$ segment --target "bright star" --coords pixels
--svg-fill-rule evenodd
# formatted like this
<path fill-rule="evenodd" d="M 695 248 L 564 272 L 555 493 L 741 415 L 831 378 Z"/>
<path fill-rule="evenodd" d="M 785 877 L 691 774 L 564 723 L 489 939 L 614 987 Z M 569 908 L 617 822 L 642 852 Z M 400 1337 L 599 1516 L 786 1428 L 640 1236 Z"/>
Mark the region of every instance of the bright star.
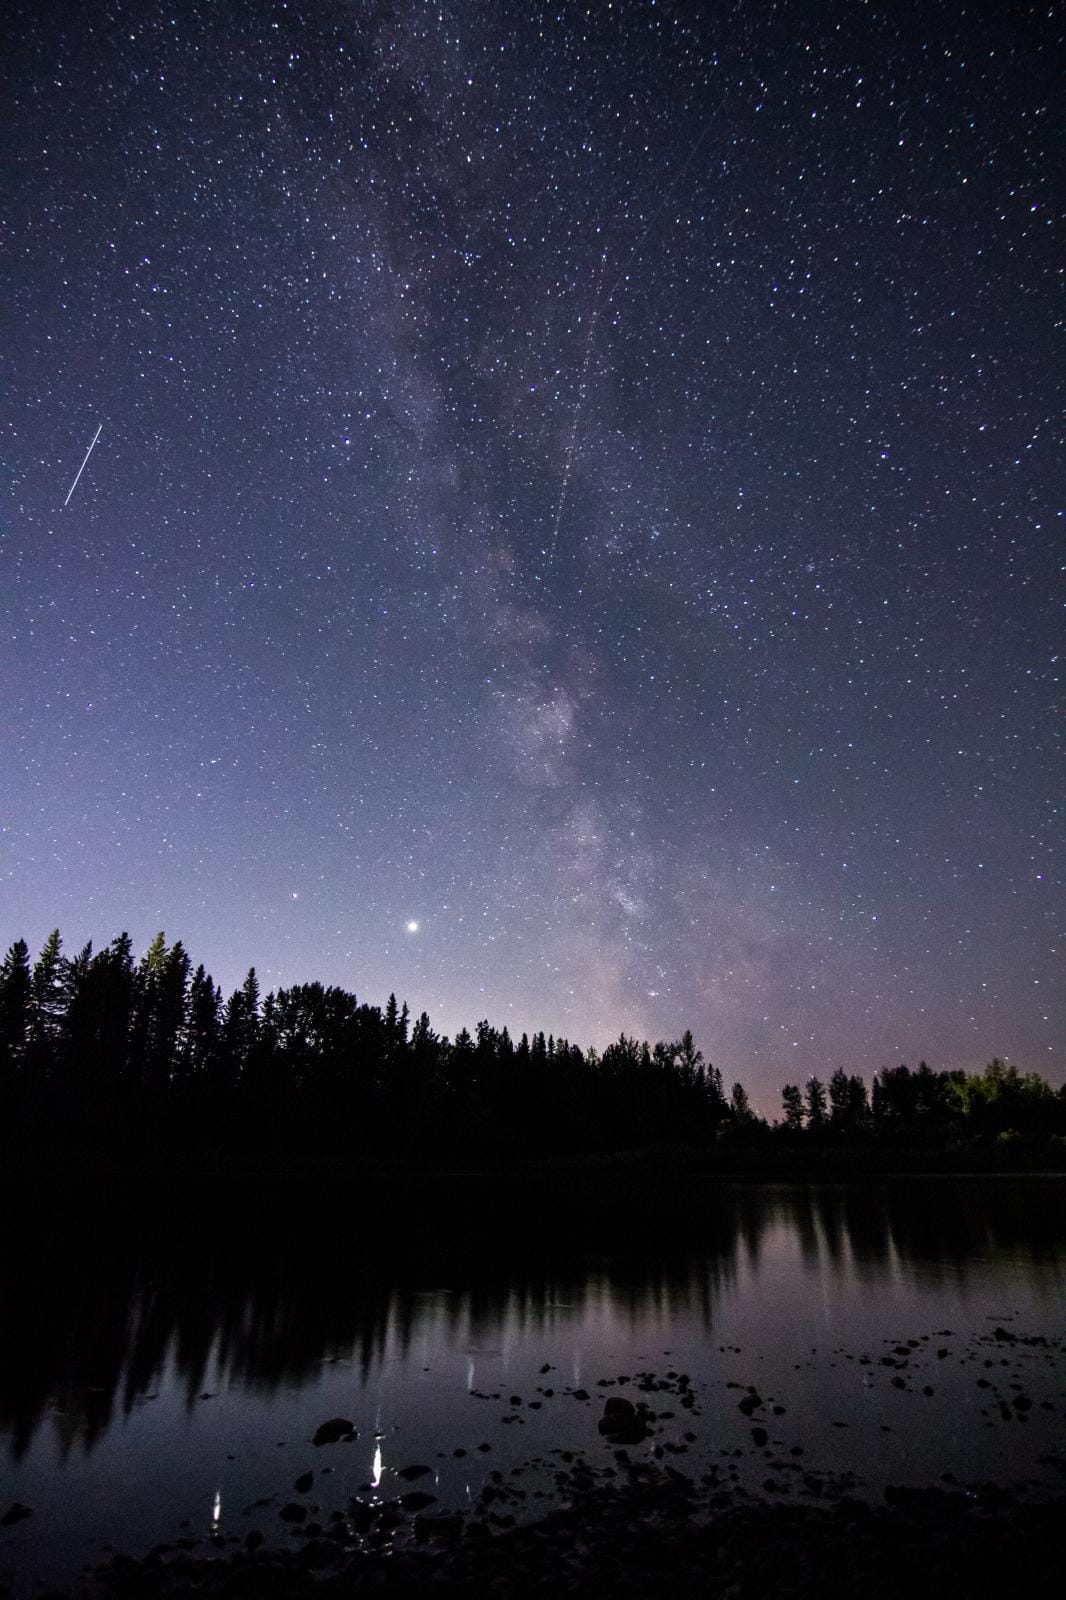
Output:
<path fill-rule="evenodd" d="M 419 932 L 420 923 L 416 920 L 409 920 L 406 924 L 406 932 L 413 934 Z"/>

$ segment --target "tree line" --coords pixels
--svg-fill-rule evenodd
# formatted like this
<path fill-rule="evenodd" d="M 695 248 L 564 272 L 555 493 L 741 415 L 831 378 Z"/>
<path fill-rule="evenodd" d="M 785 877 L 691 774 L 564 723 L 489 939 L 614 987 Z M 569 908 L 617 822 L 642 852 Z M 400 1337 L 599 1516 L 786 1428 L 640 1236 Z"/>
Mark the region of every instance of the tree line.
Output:
<path fill-rule="evenodd" d="M 706 1062 L 688 1030 L 676 1041 L 651 1044 L 623 1035 L 601 1052 L 540 1032 L 517 1039 L 485 1020 L 450 1039 L 435 1032 L 425 1011 L 414 1021 L 393 994 L 383 1010 L 339 987 L 310 982 L 261 994 L 254 967 L 228 998 L 183 946 L 158 935 L 138 961 L 128 934 L 67 956 L 57 929 L 33 962 L 25 940 L 14 942 L 0 965 L 0 1151 L 13 1163 L 37 1151 L 97 1160 L 277 1152 L 305 1157 L 447 1160 L 470 1154 L 552 1155 L 636 1150 L 671 1145 L 706 1151 L 902 1143 L 936 1149 L 980 1140 L 1019 1141 L 1066 1137 L 1066 1097 L 1039 1077 L 994 1060 L 980 1075 L 899 1066 L 878 1072 L 869 1093 L 862 1077 L 841 1071 L 784 1088 L 781 1119 L 771 1124 L 754 1113 L 741 1083 L 726 1089 L 719 1069 Z"/>

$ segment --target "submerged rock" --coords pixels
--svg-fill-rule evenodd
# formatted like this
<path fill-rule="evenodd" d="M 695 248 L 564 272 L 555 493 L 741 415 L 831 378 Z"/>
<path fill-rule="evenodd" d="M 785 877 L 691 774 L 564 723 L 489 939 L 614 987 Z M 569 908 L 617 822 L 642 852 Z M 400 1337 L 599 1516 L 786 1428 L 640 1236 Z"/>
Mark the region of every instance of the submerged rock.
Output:
<path fill-rule="evenodd" d="M 327 1420 L 320 1425 L 313 1436 L 312 1442 L 316 1447 L 355 1437 L 355 1425 L 351 1420 L 337 1417 Z"/>

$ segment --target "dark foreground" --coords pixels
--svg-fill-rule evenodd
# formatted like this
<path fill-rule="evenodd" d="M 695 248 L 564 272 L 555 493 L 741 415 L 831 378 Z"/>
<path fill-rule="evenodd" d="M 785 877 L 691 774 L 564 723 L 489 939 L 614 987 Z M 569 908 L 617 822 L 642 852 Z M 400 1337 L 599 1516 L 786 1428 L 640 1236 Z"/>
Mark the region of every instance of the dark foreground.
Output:
<path fill-rule="evenodd" d="M 309 1523 L 297 1551 L 274 1552 L 221 1545 L 211 1553 L 163 1546 L 142 1562 L 118 1559 L 96 1574 L 104 1594 L 138 1600 L 190 1596 L 285 1600 L 289 1597 L 429 1596 L 662 1596 L 767 1600 L 918 1600 L 922 1597 L 1042 1596 L 1057 1592 L 1066 1568 L 1066 1498 L 1026 1505 L 990 1488 L 956 1492 L 891 1489 L 877 1506 L 845 1496 L 823 1506 L 740 1499 L 668 1471 L 625 1466 L 618 1485 L 584 1487 L 577 1474 L 571 1500 L 535 1523 L 506 1528 L 507 1516 L 424 1515 L 406 1519 L 400 1502 L 378 1508 L 355 1551 L 352 1524 L 344 1517 L 324 1528 Z M 399 1519 L 411 1521 L 412 1541 L 403 1549 L 385 1548 Z"/>

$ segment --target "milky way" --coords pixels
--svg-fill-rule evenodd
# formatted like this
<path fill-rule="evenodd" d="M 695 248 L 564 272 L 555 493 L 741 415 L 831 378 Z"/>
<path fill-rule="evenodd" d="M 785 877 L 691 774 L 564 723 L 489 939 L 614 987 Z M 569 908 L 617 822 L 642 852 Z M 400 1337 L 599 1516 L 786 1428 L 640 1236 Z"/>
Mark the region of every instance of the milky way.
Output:
<path fill-rule="evenodd" d="M 480 1019 L 602 1044 L 620 1031 L 674 1038 L 688 1025 L 709 1057 L 771 1110 L 785 1078 L 906 1061 L 978 1069 L 994 1052 L 1062 1081 L 1062 1016 L 1053 1009 L 1056 579 L 1051 128 L 1057 32 L 1045 8 L 784 4 L 271 3 L 58 4 L 15 5 L 6 62 L 5 515 L 0 544 L 0 937 L 39 944 L 57 923 L 69 948 L 128 929 L 141 949 L 161 926 L 230 989 L 253 962 L 265 987 L 318 976 L 380 1003 L 392 989 L 448 1032 Z M 103 434 L 68 506 L 71 471 L 98 423 Z"/>

